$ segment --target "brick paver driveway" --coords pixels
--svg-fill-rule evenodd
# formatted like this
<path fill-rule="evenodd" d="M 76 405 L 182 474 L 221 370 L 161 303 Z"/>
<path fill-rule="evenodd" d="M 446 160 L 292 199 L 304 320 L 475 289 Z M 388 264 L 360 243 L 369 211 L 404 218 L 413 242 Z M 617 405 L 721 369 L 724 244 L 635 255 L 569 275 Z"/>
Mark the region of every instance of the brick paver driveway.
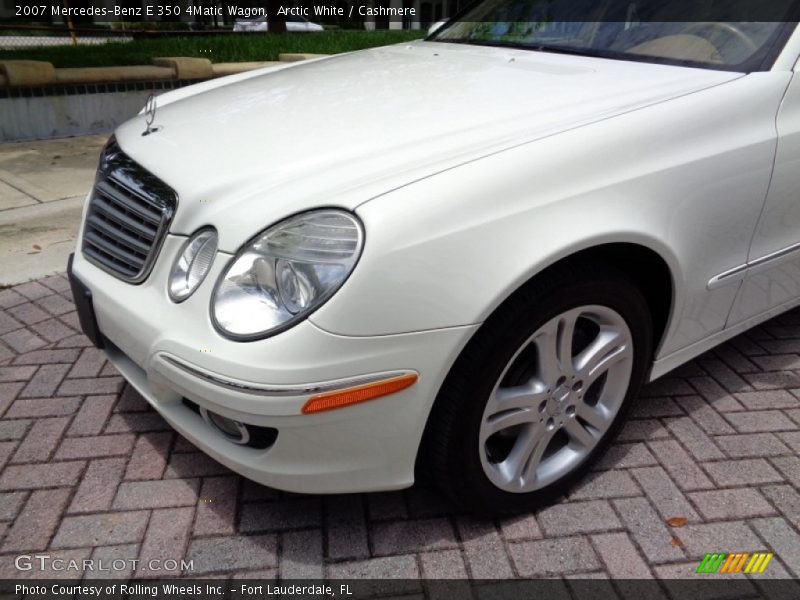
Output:
<path fill-rule="evenodd" d="M 504 520 L 479 519 L 459 514 L 429 490 L 419 488 L 393 493 L 317 497 L 283 494 L 240 479 L 175 434 L 79 333 L 65 278 L 54 277 L 0 291 L 0 578 L 23 576 L 13 566 L 14 556 L 45 551 L 52 557 L 83 559 L 193 559 L 194 575 L 218 573 L 272 577 L 525 577 L 591 574 L 633 578 L 690 576 L 704 553 L 770 550 L 777 553 L 766 574 L 776 577 L 800 576 L 800 457 L 800 312 L 789 313 L 731 342 L 645 389 L 620 437 L 594 473 L 562 501 L 535 514 Z M 139 570 L 136 575 L 161 575 Z"/>

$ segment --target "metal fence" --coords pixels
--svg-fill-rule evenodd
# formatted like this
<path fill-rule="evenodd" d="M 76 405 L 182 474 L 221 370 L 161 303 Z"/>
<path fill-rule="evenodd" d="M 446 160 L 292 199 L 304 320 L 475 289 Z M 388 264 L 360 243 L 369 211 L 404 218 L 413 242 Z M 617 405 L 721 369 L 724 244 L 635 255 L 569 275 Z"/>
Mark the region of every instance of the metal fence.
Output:
<path fill-rule="evenodd" d="M 127 32 L 108 28 L 78 29 L 70 29 L 66 27 L 57 27 L 18 25 L 0 25 L 0 49 L 19 49 L 63 45 L 100 45 L 111 41 L 126 42 L 131 40 L 132 36 Z"/>
<path fill-rule="evenodd" d="M 63 26 L 41 26 L 0 24 L 0 50 L 33 48 L 50 46 L 69 45 L 100 45 L 111 42 L 129 42 L 136 39 L 148 39 L 170 37 L 191 37 L 212 36 L 232 33 L 231 28 L 223 29 L 219 28 L 198 30 L 186 29 L 161 29 L 157 30 L 113 28 L 70 28 Z"/>

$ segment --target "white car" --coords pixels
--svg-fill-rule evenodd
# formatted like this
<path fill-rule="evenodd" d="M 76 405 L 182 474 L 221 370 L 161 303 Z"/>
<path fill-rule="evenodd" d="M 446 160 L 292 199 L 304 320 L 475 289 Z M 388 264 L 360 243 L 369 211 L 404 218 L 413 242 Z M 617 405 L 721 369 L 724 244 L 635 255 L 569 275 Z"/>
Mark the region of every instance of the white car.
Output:
<path fill-rule="evenodd" d="M 309 21 L 301 16 L 296 16 L 288 15 L 286 18 L 286 30 L 291 33 L 320 32 L 324 30 L 323 26 Z M 233 32 L 267 32 L 269 28 L 267 16 L 251 19 L 237 19 L 234 23 Z"/>
<path fill-rule="evenodd" d="M 475 509 L 498 512 L 529 508 L 564 491 L 605 448 L 643 384 L 800 302 L 800 81 L 794 79 L 800 36 L 793 25 L 777 23 L 552 23 L 506 40 L 507 27 L 465 14 L 423 40 L 216 79 L 167 93 L 117 130 L 104 151 L 70 270 L 83 327 L 129 381 L 174 428 L 218 461 L 262 484 L 297 492 L 324 493 L 399 489 L 410 485 L 425 472 L 456 500 Z"/>

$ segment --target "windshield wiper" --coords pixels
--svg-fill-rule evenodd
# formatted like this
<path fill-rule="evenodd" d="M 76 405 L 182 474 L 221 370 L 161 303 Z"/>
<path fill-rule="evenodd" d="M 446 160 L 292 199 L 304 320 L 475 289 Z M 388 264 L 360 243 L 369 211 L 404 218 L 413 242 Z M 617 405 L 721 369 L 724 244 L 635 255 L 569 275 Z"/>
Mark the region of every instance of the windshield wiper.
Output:
<path fill-rule="evenodd" d="M 520 44 L 519 49 L 526 49 L 541 52 L 545 52 L 570 55 L 594 57 L 603 57 L 605 53 L 601 51 L 593 50 L 586 48 L 573 48 L 560 46 L 540 45 L 529 46 L 521 45 Z"/>

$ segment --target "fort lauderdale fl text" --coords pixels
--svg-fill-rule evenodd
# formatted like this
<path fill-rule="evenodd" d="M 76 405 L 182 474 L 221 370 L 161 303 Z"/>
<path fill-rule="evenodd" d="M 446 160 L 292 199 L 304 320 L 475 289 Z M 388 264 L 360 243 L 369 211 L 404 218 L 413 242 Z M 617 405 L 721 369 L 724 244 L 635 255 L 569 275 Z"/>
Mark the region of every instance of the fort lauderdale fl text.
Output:
<path fill-rule="evenodd" d="M 224 595 L 227 590 L 237 592 L 246 597 L 306 596 L 336 596 L 336 589 L 330 584 L 317 584 L 299 585 L 295 584 L 279 585 L 262 585 L 236 584 L 224 586 L 207 584 L 199 585 L 162 584 L 158 585 L 138 584 L 89 585 L 79 584 L 54 584 L 50 586 L 15 584 L 15 593 L 31 597 L 43 595 L 58 596 L 97 596 L 122 594 L 132 596 L 149 596 L 155 598 L 159 596 Z M 350 596 L 354 594 L 349 585 L 343 584 L 338 586 L 338 596 Z"/>
<path fill-rule="evenodd" d="M 221 17 L 226 16 L 245 19 L 251 19 L 268 16 L 267 8 L 263 7 L 244 7 L 235 5 L 219 6 L 187 6 L 160 4 L 140 7 L 129 7 L 116 5 L 112 8 L 91 6 L 85 7 L 70 7 L 55 5 L 49 7 L 51 17 L 148 17 L 161 16 L 186 17 Z M 310 2 L 303 6 L 280 6 L 277 11 L 277 15 L 288 16 L 317 17 L 346 17 L 351 18 L 355 15 L 364 16 L 395 17 L 416 16 L 416 8 L 370 6 L 356 2 L 348 6 L 319 4 Z M 47 11 L 45 6 L 33 7 L 17 6 L 17 15 L 22 17 L 41 16 Z"/>

